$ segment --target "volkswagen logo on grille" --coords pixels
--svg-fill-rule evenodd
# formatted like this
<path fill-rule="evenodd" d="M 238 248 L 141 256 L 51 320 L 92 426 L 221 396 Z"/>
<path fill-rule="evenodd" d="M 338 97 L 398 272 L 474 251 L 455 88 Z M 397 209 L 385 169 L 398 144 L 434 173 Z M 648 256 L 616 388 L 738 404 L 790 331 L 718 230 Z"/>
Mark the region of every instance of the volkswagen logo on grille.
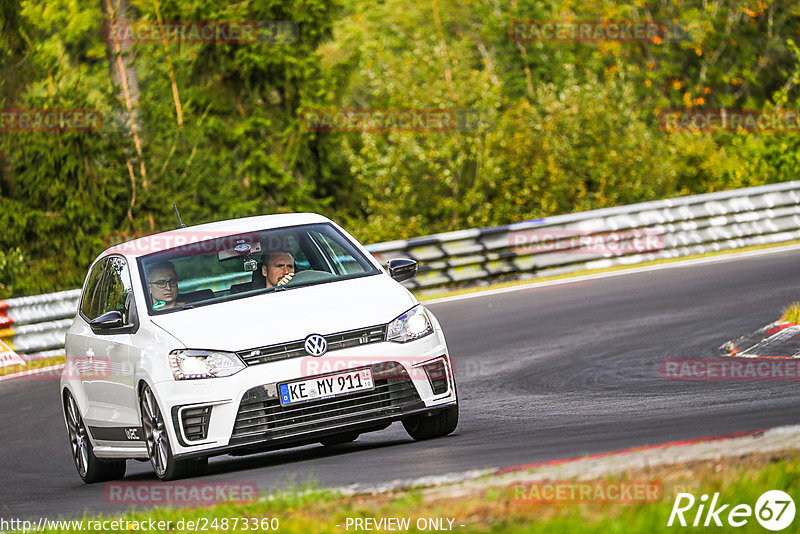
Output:
<path fill-rule="evenodd" d="M 311 334 L 305 339 L 304 346 L 306 352 L 311 356 L 318 357 L 324 355 L 327 350 L 327 342 L 323 336 L 316 334 Z"/>

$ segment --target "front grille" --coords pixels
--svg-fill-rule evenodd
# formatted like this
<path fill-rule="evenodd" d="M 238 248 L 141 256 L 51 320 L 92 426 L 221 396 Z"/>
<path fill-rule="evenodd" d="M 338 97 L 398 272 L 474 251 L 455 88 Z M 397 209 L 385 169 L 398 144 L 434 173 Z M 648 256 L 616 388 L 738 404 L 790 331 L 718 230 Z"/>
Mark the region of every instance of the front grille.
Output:
<path fill-rule="evenodd" d="M 355 346 L 384 341 L 386 336 L 386 324 L 373 327 L 354 330 L 341 333 L 324 336 L 328 345 L 327 351 L 337 350 Z"/>
<path fill-rule="evenodd" d="M 277 397 L 269 398 L 265 387 L 259 386 L 246 391 L 239 408 L 230 444 L 237 445 L 302 435 L 311 432 L 340 427 L 344 425 L 362 423 L 402 415 L 403 409 L 422 404 L 413 383 L 404 368 L 398 362 L 385 362 L 371 365 L 375 389 L 368 391 L 357 392 L 309 402 L 294 406 L 281 406 Z"/>
<path fill-rule="evenodd" d="M 245 350 L 237 352 L 238 356 L 249 366 L 308 355 L 304 348 L 305 339 Z M 384 341 L 386 337 L 386 324 L 371 327 L 352 330 L 333 334 L 325 335 L 328 352 L 355 346 Z"/>
<path fill-rule="evenodd" d="M 436 395 L 442 394 L 446 392 L 448 388 L 448 378 L 444 361 L 442 360 L 438 360 L 430 364 L 424 366 L 425 371 L 431 385 L 433 393 Z"/>
<path fill-rule="evenodd" d="M 199 406 L 201 407 L 184 408 L 180 413 L 181 421 L 185 438 L 190 441 L 198 441 L 206 439 L 209 425 L 210 418 L 211 406 Z"/>

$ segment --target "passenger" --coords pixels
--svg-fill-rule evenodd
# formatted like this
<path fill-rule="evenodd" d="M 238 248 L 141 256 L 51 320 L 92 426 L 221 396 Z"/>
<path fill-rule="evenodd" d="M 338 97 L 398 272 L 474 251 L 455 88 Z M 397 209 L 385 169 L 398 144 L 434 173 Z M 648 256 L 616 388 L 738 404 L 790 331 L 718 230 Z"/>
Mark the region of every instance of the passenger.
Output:
<path fill-rule="evenodd" d="M 289 251 L 273 251 L 263 256 L 262 273 L 266 279 L 266 288 L 284 285 L 292 279 L 295 273 L 295 266 L 293 256 Z"/>
<path fill-rule="evenodd" d="M 176 308 L 184 305 L 186 303 L 178 301 L 178 280 L 174 266 L 168 260 L 149 267 L 147 278 L 152 300 L 152 307 L 156 310 Z"/>

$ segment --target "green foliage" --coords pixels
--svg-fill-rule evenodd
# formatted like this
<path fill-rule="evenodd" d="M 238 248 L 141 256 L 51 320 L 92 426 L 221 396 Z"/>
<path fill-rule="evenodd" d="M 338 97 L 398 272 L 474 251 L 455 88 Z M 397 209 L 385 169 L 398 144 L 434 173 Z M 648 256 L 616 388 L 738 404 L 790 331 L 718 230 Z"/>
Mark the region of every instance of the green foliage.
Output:
<path fill-rule="evenodd" d="M 15 284 L 19 278 L 25 267 L 25 259 L 19 247 L 14 248 L 6 251 L 0 250 L 0 291 L 7 293 L 12 293 Z"/>
<path fill-rule="evenodd" d="M 128 59 L 139 83 L 133 98 L 142 157 L 134 143 L 127 104 L 112 79 L 101 5 L 73 0 L 5 0 L 0 8 L 0 109 L 95 109 L 105 120 L 99 131 L 0 131 L 0 249 L 6 259 L 22 252 L 26 268 L 7 267 L 0 279 L 0 297 L 75 287 L 82 282 L 88 263 L 111 242 L 175 227 L 173 201 L 188 224 L 273 212 L 318 211 L 343 222 L 360 240 L 374 242 L 469 227 L 492 225 L 609 206 L 791 180 L 800 176 L 800 133 L 670 132 L 658 128 L 662 110 L 719 108 L 795 110 L 800 83 L 800 54 L 793 40 L 800 29 L 800 6 L 789 0 L 767 0 L 748 6 L 722 1 L 634 2 L 556 0 L 403 1 L 246 0 L 234 3 L 218 0 L 125 0 L 127 19 L 156 23 L 156 5 L 165 21 L 280 21 L 298 30 L 273 40 L 264 31 L 255 43 L 136 43 Z M 304 109 L 444 109 L 480 119 L 454 131 L 309 132 L 300 118 Z M 515 42 L 509 35 L 514 20 L 601 20 L 657 20 L 682 27 L 679 39 L 644 42 Z"/>
<path fill-rule="evenodd" d="M 782 313 L 781 320 L 789 322 L 796 324 L 800 324 L 800 303 L 794 302 L 785 308 Z"/>
<path fill-rule="evenodd" d="M 540 84 L 531 102 L 523 101 L 506 112 L 501 127 L 492 142 L 491 152 L 498 158 L 501 169 L 498 175 L 509 178 L 493 182 L 492 194 L 507 210 L 503 218 L 509 222 L 529 215 L 540 216 L 599 208 L 682 194 L 677 190 L 678 169 L 661 132 L 648 127 L 648 111 L 638 107 L 630 81 L 622 74 L 602 81 L 588 75 L 582 84 L 571 75 L 567 77 L 566 87 L 558 87 L 554 84 Z M 564 66 L 567 71 L 575 70 L 573 66 Z"/>

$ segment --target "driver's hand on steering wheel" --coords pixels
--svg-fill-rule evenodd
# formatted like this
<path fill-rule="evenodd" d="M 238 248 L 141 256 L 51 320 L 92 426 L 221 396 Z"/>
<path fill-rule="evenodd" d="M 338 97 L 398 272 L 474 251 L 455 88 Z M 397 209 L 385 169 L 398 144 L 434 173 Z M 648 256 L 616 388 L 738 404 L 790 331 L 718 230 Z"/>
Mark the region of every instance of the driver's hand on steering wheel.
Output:
<path fill-rule="evenodd" d="M 277 281 L 276 286 L 279 286 L 287 284 L 293 277 L 295 273 L 288 273 L 282 277 Z"/>

